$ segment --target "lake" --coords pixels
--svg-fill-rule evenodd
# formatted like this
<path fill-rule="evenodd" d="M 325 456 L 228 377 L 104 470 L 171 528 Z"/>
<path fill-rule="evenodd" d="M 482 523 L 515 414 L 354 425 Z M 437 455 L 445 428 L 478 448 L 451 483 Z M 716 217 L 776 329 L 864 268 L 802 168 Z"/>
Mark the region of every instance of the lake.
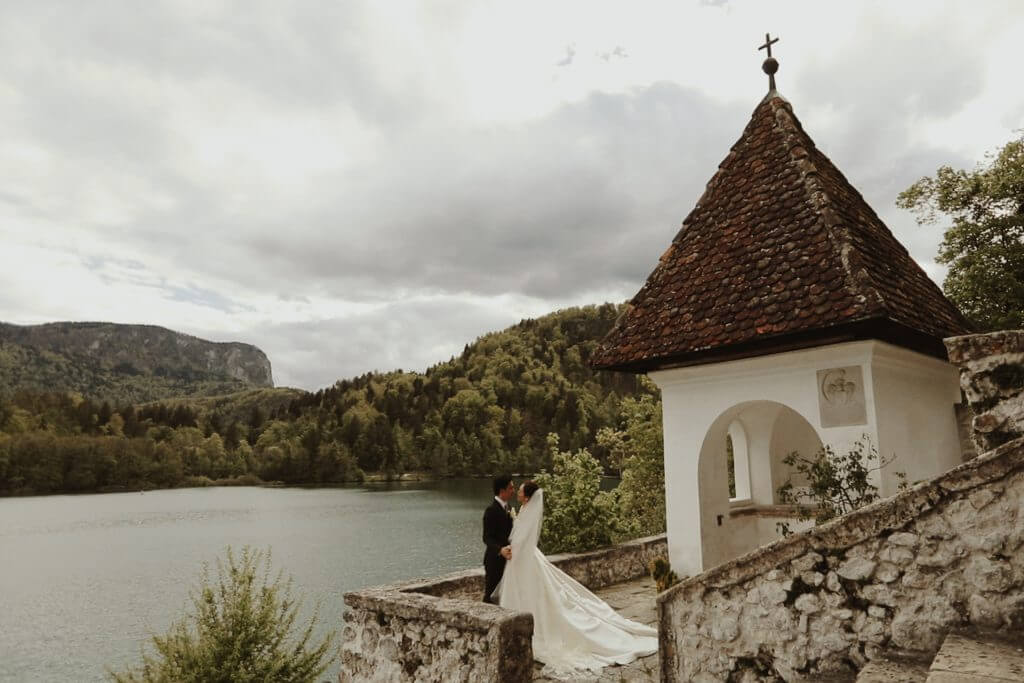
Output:
<path fill-rule="evenodd" d="M 450 480 L 385 486 L 306 489 L 292 488 L 220 487 L 127 493 L 0 499 L 0 681 L 105 681 L 107 667 L 120 671 L 141 661 L 140 652 L 153 632 L 161 634 L 182 615 L 204 562 L 214 563 L 228 545 L 272 548 L 273 567 L 294 578 L 294 594 L 302 596 L 306 615 L 321 601 L 322 632 L 329 628 L 340 631 L 344 592 L 364 586 L 440 574 L 481 565 L 481 516 L 491 497 L 489 480 Z M 322 678 L 337 680 L 337 661 Z"/>

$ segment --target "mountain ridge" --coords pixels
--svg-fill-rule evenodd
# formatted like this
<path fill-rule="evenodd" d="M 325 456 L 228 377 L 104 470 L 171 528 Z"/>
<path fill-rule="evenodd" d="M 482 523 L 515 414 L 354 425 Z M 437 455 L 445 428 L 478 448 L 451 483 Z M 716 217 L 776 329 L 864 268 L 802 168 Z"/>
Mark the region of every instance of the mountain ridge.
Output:
<path fill-rule="evenodd" d="M 250 388 L 273 387 L 272 368 L 266 354 L 254 345 L 241 342 L 214 342 L 159 326 L 102 322 L 53 322 L 36 325 L 22 325 L 0 322 L 0 393 L 10 394 L 21 389 L 77 392 L 87 397 L 121 403 L 135 403 L 181 396 L 205 396 L 230 393 Z"/>

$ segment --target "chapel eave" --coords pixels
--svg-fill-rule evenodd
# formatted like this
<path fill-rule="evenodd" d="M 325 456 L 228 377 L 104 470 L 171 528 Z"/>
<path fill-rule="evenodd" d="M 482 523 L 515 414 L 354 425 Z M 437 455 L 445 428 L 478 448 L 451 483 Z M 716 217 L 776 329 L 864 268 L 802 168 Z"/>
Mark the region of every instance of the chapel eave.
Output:
<path fill-rule="evenodd" d="M 942 340 L 900 324 L 886 318 L 873 318 L 845 323 L 825 328 L 757 338 L 745 342 L 723 346 L 717 346 L 664 356 L 637 359 L 629 362 L 615 364 L 593 365 L 596 369 L 640 374 L 681 367 L 688 367 L 733 361 L 857 341 L 877 340 L 944 361 L 949 360 Z"/>

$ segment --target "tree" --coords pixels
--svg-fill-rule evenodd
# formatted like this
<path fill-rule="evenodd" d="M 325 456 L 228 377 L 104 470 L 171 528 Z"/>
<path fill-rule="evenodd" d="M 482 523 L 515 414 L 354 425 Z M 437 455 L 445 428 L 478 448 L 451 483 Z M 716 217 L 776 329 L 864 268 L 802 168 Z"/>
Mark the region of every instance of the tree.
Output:
<path fill-rule="evenodd" d="M 621 405 L 622 430 L 603 428 L 597 434 L 598 444 L 609 450 L 609 458 L 621 471 L 621 482 L 617 488 L 619 509 L 620 540 L 663 533 L 666 527 L 664 465 L 661 402 L 651 395 L 643 395 L 639 398 L 629 397 Z"/>
<path fill-rule="evenodd" d="M 141 669 L 111 676 L 120 683 L 145 682 L 238 683 L 270 681 L 293 682 L 313 682 L 327 669 L 331 658 L 327 656 L 334 634 L 329 634 L 318 644 L 313 643 L 313 631 L 318 618 L 317 612 L 300 633 L 293 632 L 300 604 L 291 597 L 291 579 L 284 581 L 280 572 L 271 578 L 269 554 L 246 546 L 237 558 L 229 546 L 225 561 L 217 559 L 217 579 L 211 580 L 208 567 L 203 568 L 199 585 L 191 597 L 194 610 L 172 626 L 165 636 L 152 636 L 157 656 L 144 655 Z"/>
<path fill-rule="evenodd" d="M 610 545 L 614 542 L 618 528 L 617 511 L 617 493 L 600 491 L 602 468 L 596 459 L 584 448 L 574 452 L 560 452 L 557 434 L 548 434 L 548 444 L 552 454 L 553 468 L 552 473 L 542 472 L 535 480 L 545 491 L 544 521 L 539 544 L 545 553 L 578 552 Z"/>
<path fill-rule="evenodd" d="M 979 329 L 988 330 L 1024 327 L 1024 136 L 1009 141 L 998 153 L 987 155 L 987 163 L 970 172 L 945 166 L 939 168 L 934 177 L 922 178 L 898 195 L 897 206 L 916 212 L 918 224 L 935 223 L 939 212 L 952 219 L 939 250 L 937 261 L 950 266 L 943 288 L 945 293 Z"/>

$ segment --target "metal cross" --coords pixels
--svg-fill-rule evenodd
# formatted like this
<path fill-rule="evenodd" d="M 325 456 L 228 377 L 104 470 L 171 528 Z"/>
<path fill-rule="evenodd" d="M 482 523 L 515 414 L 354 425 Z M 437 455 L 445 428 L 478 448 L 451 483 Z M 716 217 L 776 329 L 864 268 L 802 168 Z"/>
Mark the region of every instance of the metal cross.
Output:
<path fill-rule="evenodd" d="M 772 57 L 771 50 L 771 45 L 777 42 L 780 38 L 770 39 L 770 34 L 766 32 L 766 43 L 758 48 L 759 50 L 763 49 L 767 49 L 767 55 L 770 59 Z"/>
<path fill-rule="evenodd" d="M 771 56 L 771 45 L 778 42 L 779 38 L 771 39 L 770 34 L 766 33 L 765 44 L 758 48 L 759 50 L 763 49 L 767 49 L 767 57 L 763 63 L 762 69 L 769 77 L 769 92 L 775 91 L 776 87 L 774 75 L 778 70 L 778 61 Z"/>

